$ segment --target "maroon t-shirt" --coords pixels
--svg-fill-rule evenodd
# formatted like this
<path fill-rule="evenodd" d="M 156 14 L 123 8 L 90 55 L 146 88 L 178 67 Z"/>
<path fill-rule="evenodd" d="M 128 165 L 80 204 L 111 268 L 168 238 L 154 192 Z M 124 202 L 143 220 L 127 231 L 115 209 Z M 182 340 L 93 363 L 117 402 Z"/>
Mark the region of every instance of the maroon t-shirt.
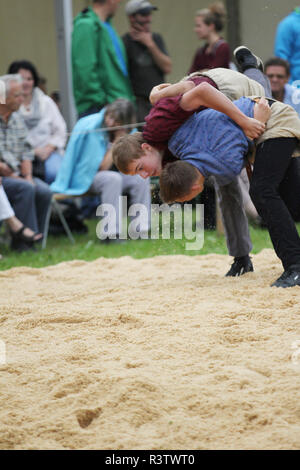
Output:
<path fill-rule="evenodd" d="M 225 68 L 229 68 L 230 62 L 230 49 L 228 43 L 221 38 L 214 46 L 213 50 L 209 54 L 207 51 L 208 44 L 201 48 L 197 50 L 192 63 L 189 73 L 191 73 L 205 69 L 211 69 L 220 67 Z"/>
<path fill-rule="evenodd" d="M 146 117 L 145 119 L 146 123 L 142 130 L 143 137 L 149 144 L 160 150 L 166 150 L 168 145 L 168 141 L 175 132 L 195 111 L 186 111 L 181 108 L 179 103 L 182 97 L 182 94 L 172 97 L 162 98 L 157 102 Z M 206 82 L 215 87 L 218 88 L 215 82 L 208 77 L 202 76 L 197 76 L 187 79 L 194 82 L 196 86 L 203 82 Z M 207 108 L 203 106 L 198 108 L 197 112 Z"/>

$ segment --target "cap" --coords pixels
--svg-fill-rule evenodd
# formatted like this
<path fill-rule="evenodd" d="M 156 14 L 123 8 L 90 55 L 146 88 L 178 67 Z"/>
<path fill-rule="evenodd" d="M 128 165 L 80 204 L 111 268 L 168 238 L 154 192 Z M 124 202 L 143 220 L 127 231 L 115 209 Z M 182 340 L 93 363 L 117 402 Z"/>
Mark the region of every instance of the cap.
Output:
<path fill-rule="evenodd" d="M 125 11 L 127 15 L 133 15 L 140 12 L 147 14 L 154 10 L 158 10 L 158 8 L 152 5 L 149 1 L 145 0 L 131 0 L 126 4 L 125 9 Z"/>

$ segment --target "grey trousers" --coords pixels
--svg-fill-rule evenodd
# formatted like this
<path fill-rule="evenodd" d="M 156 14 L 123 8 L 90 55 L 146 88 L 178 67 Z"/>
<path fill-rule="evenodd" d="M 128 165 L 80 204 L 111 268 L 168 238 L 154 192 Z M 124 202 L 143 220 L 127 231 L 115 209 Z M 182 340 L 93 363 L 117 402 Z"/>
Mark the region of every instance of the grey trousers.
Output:
<path fill-rule="evenodd" d="M 248 220 L 245 212 L 241 190 L 238 179 L 238 176 L 228 184 L 222 186 L 218 184 L 218 178 L 213 178 L 218 201 L 220 206 L 222 220 L 224 228 L 228 251 L 231 256 L 238 257 L 248 255 L 252 249 L 252 245 L 249 231 Z"/>
<path fill-rule="evenodd" d="M 262 72 L 258 69 L 254 68 L 250 68 L 245 71 L 244 74 L 245 75 L 249 78 L 256 81 L 262 85 L 265 91 L 266 98 L 267 97 L 268 97 L 272 98 L 272 94 L 270 82 L 267 76 Z"/>
<path fill-rule="evenodd" d="M 28 182 L 23 179 L 19 179 L 7 177 L 2 177 L 2 183 L 3 187 L 17 218 L 25 225 L 34 231 L 43 233 L 48 209 L 52 197 L 52 193 L 48 185 L 44 182 L 37 178 L 34 178 L 34 185 Z"/>
<path fill-rule="evenodd" d="M 228 251 L 231 256 L 238 257 L 247 255 L 252 249 L 247 216 L 244 207 L 242 194 L 237 176 L 230 184 L 223 186 L 219 184 L 217 176 L 214 181 L 217 196 L 220 207 L 227 245 Z M 261 84 L 265 89 L 266 96 L 272 96 L 269 80 L 259 69 L 249 69 L 245 71 L 245 75 Z"/>
<path fill-rule="evenodd" d="M 95 176 L 89 191 L 101 197 L 101 204 L 109 204 L 114 208 L 116 216 L 116 223 L 109 225 L 105 233 L 101 234 L 101 238 L 112 237 L 119 235 L 122 230 L 120 212 L 122 208 L 120 205 L 120 196 L 125 193 L 129 195 L 131 204 L 141 204 L 146 209 L 140 218 L 140 232 L 147 232 L 150 228 L 151 206 L 151 199 L 149 178 L 145 179 L 142 178 L 138 175 L 133 176 L 127 175 L 114 171 L 100 171 Z"/>

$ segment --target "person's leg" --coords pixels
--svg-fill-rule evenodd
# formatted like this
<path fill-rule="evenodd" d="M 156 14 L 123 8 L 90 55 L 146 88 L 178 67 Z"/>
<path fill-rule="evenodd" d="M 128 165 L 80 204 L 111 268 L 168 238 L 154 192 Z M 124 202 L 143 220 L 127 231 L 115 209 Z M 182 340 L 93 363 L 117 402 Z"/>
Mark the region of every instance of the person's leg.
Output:
<path fill-rule="evenodd" d="M 14 212 L 9 201 L 5 192 L 2 185 L 0 185 L 0 221 L 8 219 L 14 216 Z"/>
<path fill-rule="evenodd" d="M 252 248 L 249 231 L 248 222 L 244 207 L 242 194 L 237 177 L 231 184 L 224 186 L 218 185 L 218 179 L 215 177 L 215 185 L 221 211 L 228 249 L 230 255 L 234 256 L 235 261 L 227 275 L 232 276 L 239 275 L 239 269 L 242 268 L 242 273 L 253 270 L 252 264 L 248 256 Z M 247 67 L 241 71 L 248 77 L 256 81 L 265 88 L 266 96 L 271 96 L 270 84 L 268 79 L 259 68 L 259 63 L 254 55 L 252 61 L 249 57 Z"/>
<path fill-rule="evenodd" d="M 237 258 L 243 257 L 249 254 L 252 248 L 250 237 L 247 217 L 244 209 L 241 191 L 237 177 L 231 183 L 224 186 L 219 184 L 217 176 L 214 181 L 221 212 L 225 233 L 228 250 L 229 254 L 234 257 Z"/>
<path fill-rule="evenodd" d="M 242 73 L 253 80 L 257 81 L 264 89 L 267 97 L 272 97 L 271 85 L 267 76 L 263 72 L 263 63 L 261 59 L 253 54 L 251 50 L 244 46 L 240 46 L 234 50 L 233 54 L 239 70 Z"/>
<path fill-rule="evenodd" d="M 220 207 L 229 254 L 234 255 L 234 262 L 230 270 L 228 271 L 227 276 L 236 276 L 254 270 L 249 256 L 252 247 L 248 224 L 248 220 L 245 211 L 242 193 L 239 184 L 238 178 L 229 185 L 223 186 L 219 186 L 217 178 L 215 178 L 215 185 Z M 266 96 L 272 96 L 271 91 L 270 84 L 268 79 L 259 68 L 260 64 L 256 57 L 254 56 L 246 59 L 248 59 L 247 66 L 241 71 L 248 77 L 258 82 L 264 88 Z"/>
<path fill-rule="evenodd" d="M 55 179 L 60 167 L 61 163 L 63 159 L 63 156 L 56 152 L 53 152 L 48 158 L 45 162 L 45 182 L 50 185 Z"/>
<path fill-rule="evenodd" d="M 244 206 L 247 217 L 254 223 L 258 225 L 261 223 L 261 219 L 257 212 L 257 211 L 250 197 L 249 192 L 249 180 L 246 169 L 244 168 L 241 173 L 238 177 L 238 179 L 240 187 Z"/>
<path fill-rule="evenodd" d="M 10 202 L 14 210 L 16 216 L 24 225 L 28 227 L 35 232 L 38 232 L 38 224 L 36 212 L 35 201 L 35 190 L 34 186 L 30 183 L 24 180 L 15 178 L 3 177 L 2 181 L 3 187 Z"/>
<path fill-rule="evenodd" d="M 14 215 L 5 220 L 5 222 L 8 227 L 13 238 L 17 240 L 23 241 L 31 244 L 42 239 L 42 234 L 33 232 L 30 228 L 27 227 Z"/>
<path fill-rule="evenodd" d="M 103 238 L 114 238 L 116 236 L 118 236 L 121 229 L 119 226 L 119 214 L 120 210 L 119 203 L 119 198 L 122 194 L 122 179 L 119 173 L 114 171 L 99 171 L 95 176 L 92 184 L 89 191 L 100 196 L 101 196 L 101 204 L 109 204 L 113 206 L 115 210 L 116 216 L 116 225 L 114 224 L 110 227 L 111 231 L 105 231 L 105 237 L 103 232 Z"/>
<path fill-rule="evenodd" d="M 293 138 L 278 138 L 271 139 L 258 146 L 250 186 L 250 195 L 259 214 L 263 219 L 267 227 L 276 253 L 283 265 L 285 271 L 295 265 L 300 265 L 300 239 L 293 219 L 280 193 L 280 187 L 286 176 L 291 160 L 291 156 L 297 144 L 297 140 Z"/>
<path fill-rule="evenodd" d="M 267 97 L 272 97 L 272 94 L 270 82 L 267 76 L 260 70 L 256 68 L 250 68 L 244 71 L 244 75 L 245 75 L 249 78 L 256 81 L 262 85 L 265 91 L 266 98 Z"/>
<path fill-rule="evenodd" d="M 38 222 L 39 232 L 43 233 L 44 231 L 46 218 L 49 207 L 52 197 L 52 193 L 50 187 L 43 181 L 38 178 L 34 178 L 35 188 L 35 203 L 37 218 Z"/>
<path fill-rule="evenodd" d="M 151 199 L 150 182 L 150 178 L 144 179 L 137 175 L 132 176 L 130 175 L 121 174 L 122 180 L 122 193 L 129 192 L 131 205 L 136 204 L 142 205 L 145 209 L 140 214 L 140 233 L 147 233 L 150 228 L 151 224 Z"/>
<path fill-rule="evenodd" d="M 292 158 L 284 179 L 281 184 L 279 191 L 281 196 L 289 210 L 292 216 L 294 221 L 299 222 L 300 220 L 300 164 L 300 158 Z"/>

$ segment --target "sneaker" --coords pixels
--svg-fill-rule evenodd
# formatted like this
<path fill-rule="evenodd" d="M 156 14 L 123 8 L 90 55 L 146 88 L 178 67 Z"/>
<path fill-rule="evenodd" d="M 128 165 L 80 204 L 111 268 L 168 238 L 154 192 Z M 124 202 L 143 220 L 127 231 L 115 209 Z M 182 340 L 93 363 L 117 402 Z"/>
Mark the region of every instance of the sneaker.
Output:
<path fill-rule="evenodd" d="M 271 287 L 280 287 L 285 288 L 289 287 L 300 286 L 300 265 L 292 265 L 292 266 L 283 272 L 283 273 L 272 285 L 271 283 Z"/>
<path fill-rule="evenodd" d="M 262 71 L 263 73 L 264 69 L 264 68 L 262 59 L 256 56 L 252 53 L 250 49 L 245 46 L 239 46 L 234 50 L 233 55 L 237 64 L 239 71 L 243 73 L 246 70 L 250 68 L 256 68 Z"/>
<path fill-rule="evenodd" d="M 239 257 L 235 257 L 230 269 L 227 273 L 226 276 L 227 278 L 228 276 L 235 277 L 240 276 L 248 272 L 253 272 L 253 265 L 249 256 L 250 255 L 245 255 L 247 256 Z"/>

